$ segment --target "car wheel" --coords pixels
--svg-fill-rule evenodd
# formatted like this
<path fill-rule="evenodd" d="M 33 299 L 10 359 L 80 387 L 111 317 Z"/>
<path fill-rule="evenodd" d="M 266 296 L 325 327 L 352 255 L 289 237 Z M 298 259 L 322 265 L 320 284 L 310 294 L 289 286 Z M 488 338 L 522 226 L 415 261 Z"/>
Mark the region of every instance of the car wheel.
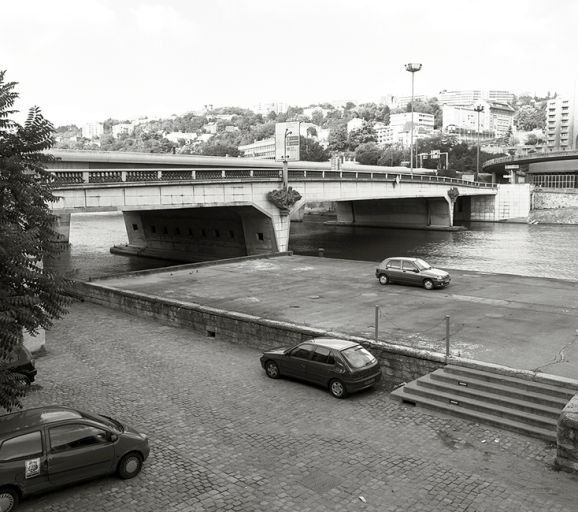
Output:
<path fill-rule="evenodd" d="M 14 488 L 5 487 L 0 489 L 0 512 L 10 512 L 16 509 L 19 501 L 19 494 Z"/>
<path fill-rule="evenodd" d="M 280 377 L 280 373 L 277 364 L 273 361 L 267 361 L 265 365 L 265 369 L 267 376 L 273 379 L 277 379 Z"/>
<path fill-rule="evenodd" d="M 381 274 L 379 277 L 379 281 L 381 285 L 385 285 L 389 284 L 389 277 L 385 274 Z"/>
<path fill-rule="evenodd" d="M 341 381 L 337 379 L 333 379 L 329 384 L 329 390 L 332 396 L 339 399 L 345 398 L 346 394 L 347 396 L 346 390 L 344 385 Z"/>
<path fill-rule="evenodd" d="M 426 279 L 425 281 L 424 279 L 423 285 L 426 290 L 431 290 L 434 288 L 434 284 L 432 280 L 428 279 Z"/>
<path fill-rule="evenodd" d="M 143 461 L 141 455 L 135 452 L 131 452 L 123 457 L 119 463 L 118 468 L 118 474 L 120 478 L 125 479 L 129 479 L 133 478 L 138 475 L 141 470 Z"/>

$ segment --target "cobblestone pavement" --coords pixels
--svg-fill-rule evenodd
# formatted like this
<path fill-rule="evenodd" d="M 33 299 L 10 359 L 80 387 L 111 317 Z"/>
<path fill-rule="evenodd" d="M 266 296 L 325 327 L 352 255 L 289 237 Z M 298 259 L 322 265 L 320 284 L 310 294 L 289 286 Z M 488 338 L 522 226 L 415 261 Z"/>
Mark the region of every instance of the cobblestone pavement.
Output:
<path fill-rule="evenodd" d="M 576 511 L 578 476 L 552 470 L 554 447 L 530 438 L 399 404 L 381 390 L 365 392 L 337 401 L 324 390 L 294 381 L 268 379 L 259 364 L 257 350 L 201 336 L 188 330 L 170 327 L 91 304 L 79 304 L 47 334 L 48 355 L 39 359 L 37 384 L 25 401 L 26 406 L 53 403 L 64 404 L 114 416 L 150 435 L 152 452 L 139 477 L 126 482 L 110 477 L 24 500 L 21 512 L 68 511 L 287 511 L 306 512 L 397 511 L 539 512 Z"/>

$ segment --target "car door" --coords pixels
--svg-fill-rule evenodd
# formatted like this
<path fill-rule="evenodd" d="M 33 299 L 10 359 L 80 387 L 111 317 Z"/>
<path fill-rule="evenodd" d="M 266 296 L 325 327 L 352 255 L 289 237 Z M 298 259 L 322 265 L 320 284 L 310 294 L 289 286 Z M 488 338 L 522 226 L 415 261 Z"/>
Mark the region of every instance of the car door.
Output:
<path fill-rule="evenodd" d="M 50 486 L 48 478 L 45 445 L 41 428 L 34 431 L 15 436 L 5 440 L 0 447 L 0 481 L 5 482 L 16 482 L 25 494 L 37 492 L 45 489 Z"/>
<path fill-rule="evenodd" d="M 393 259 L 388 262 L 386 266 L 387 274 L 391 282 L 403 282 L 403 276 L 401 268 L 401 260 L 397 259 Z"/>
<path fill-rule="evenodd" d="M 313 353 L 307 369 L 308 369 L 307 380 L 314 383 L 322 385 L 326 385 L 331 378 L 335 376 L 335 359 L 332 350 L 329 348 L 321 346 L 317 346 L 314 353 Z"/>
<path fill-rule="evenodd" d="M 308 343 L 302 343 L 290 351 L 283 359 L 283 364 L 282 373 L 286 376 L 307 380 L 307 373 L 311 357 L 315 350 L 315 345 Z"/>
<path fill-rule="evenodd" d="M 49 451 L 48 456 L 48 469 L 49 479 L 53 484 L 58 485 L 106 474 L 112 472 L 115 459 L 115 451 L 110 432 L 89 424 L 79 423 L 68 423 L 48 428 Z"/>
<path fill-rule="evenodd" d="M 402 261 L 402 274 L 403 282 L 407 284 L 416 284 L 420 283 L 421 279 L 417 265 L 412 261 Z"/>

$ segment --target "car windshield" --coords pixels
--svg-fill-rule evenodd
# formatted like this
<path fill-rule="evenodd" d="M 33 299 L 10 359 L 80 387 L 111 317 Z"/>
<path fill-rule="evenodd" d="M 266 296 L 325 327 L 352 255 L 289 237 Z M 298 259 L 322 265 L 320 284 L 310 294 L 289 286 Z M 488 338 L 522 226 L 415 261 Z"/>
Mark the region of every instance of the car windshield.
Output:
<path fill-rule="evenodd" d="M 416 258 L 415 263 L 420 271 L 427 270 L 433 268 L 428 263 L 421 259 L 417 259 Z"/>
<path fill-rule="evenodd" d="M 353 347 L 343 350 L 341 353 L 352 368 L 361 368 L 368 365 L 372 364 L 376 362 L 376 358 L 369 352 L 364 348 L 360 346 Z"/>

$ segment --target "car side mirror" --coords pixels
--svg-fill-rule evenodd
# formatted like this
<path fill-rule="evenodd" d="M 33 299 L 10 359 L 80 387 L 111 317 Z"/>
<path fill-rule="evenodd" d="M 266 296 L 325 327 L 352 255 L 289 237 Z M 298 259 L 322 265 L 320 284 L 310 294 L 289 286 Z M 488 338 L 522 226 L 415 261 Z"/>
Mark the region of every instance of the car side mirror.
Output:
<path fill-rule="evenodd" d="M 118 435 L 114 433 L 111 433 L 109 436 L 109 440 L 112 442 L 116 442 L 118 439 Z"/>
<path fill-rule="evenodd" d="M 414 269 L 415 274 L 416 273 L 419 273 L 419 269 Z"/>

